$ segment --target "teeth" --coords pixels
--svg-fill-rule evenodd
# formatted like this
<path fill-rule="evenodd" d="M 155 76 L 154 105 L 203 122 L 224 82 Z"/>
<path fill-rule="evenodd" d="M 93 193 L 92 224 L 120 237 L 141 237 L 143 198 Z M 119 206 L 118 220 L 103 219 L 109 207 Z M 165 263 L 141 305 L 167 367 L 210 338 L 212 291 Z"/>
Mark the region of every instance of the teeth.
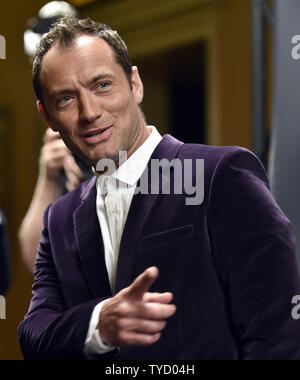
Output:
<path fill-rule="evenodd" d="M 90 137 L 91 137 L 99 135 L 105 131 L 100 131 L 102 132 L 95 133 L 87 136 Z"/>

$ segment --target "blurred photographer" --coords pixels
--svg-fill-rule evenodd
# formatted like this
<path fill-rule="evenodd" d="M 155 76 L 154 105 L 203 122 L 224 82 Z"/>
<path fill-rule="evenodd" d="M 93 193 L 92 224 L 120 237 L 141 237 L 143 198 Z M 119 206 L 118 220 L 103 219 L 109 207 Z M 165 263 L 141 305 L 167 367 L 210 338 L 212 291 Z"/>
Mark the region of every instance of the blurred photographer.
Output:
<path fill-rule="evenodd" d="M 88 168 L 80 168 L 74 157 L 64 143 L 58 134 L 49 129 L 45 133 L 44 141 L 39 160 L 39 174 L 31 204 L 23 221 L 19 233 L 19 238 L 23 261 L 26 267 L 31 273 L 34 271 L 36 255 L 41 234 L 43 227 L 43 214 L 47 206 L 54 202 L 66 192 L 74 190 L 84 180 L 89 176 Z"/>

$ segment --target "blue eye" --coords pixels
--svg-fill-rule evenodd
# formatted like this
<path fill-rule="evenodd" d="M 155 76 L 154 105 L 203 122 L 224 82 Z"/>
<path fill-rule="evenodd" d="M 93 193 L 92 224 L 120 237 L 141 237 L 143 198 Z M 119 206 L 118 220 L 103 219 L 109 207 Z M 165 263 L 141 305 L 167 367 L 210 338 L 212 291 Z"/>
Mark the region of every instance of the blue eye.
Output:
<path fill-rule="evenodd" d="M 60 98 L 60 102 L 66 102 L 70 100 L 72 98 L 69 96 L 67 96 L 65 97 L 61 99 Z"/>
<path fill-rule="evenodd" d="M 98 86 L 98 88 L 102 89 L 106 89 L 110 84 L 107 82 L 102 82 L 104 83 L 100 83 Z"/>
<path fill-rule="evenodd" d="M 59 104 L 63 104 L 69 102 L 71 100 L 71 96 L 65 96 L 65 97 L 58 99 L 57 103 Z"/>

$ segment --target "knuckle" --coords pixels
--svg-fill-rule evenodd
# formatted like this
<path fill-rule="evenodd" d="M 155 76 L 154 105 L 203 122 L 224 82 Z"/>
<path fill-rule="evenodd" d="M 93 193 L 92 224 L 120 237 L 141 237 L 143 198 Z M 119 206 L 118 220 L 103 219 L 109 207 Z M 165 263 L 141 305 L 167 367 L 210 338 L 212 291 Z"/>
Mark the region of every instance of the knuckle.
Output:
<path fill-rule="evenodd" d="M 149 331 L 153 333 L 153 334 L 157 333 L 161 331 L 165 328 L 166 324 L 163 320 L 162 322 L 153 322 L 151 326 L 151 331 Z"/>
<path fill-rule="evenodd" d="M 124 302 L 122 302 L 117 306 L 116 311 L 117 315 L 120 317 L 125 317 L 128 313 L 128 305 Z"/>
<path fill-rule="evenodd" d="M 123 309 L 122 304 L 120 304 L 116 306 L 115 311 L 116 315 L 120 317 L 122 315 Z"/>
<path fill-rule="evenodd" d="M 158 333 L 162 332 L 165 328 L 166 326 L 166 322 L 164 321 L 160 321 L 162 322 L 158 322 L 156 325 L 156 327 L 154 333 Z"/>
<path fill-rule="evenodd" d="M 155 333 L 157 329 L 157 323 L 155 322 L 146 322 L 143 327 L 144 327 L 145 330 L 149 333 Z"/>
<path fill-rule="evenodd" d="M 152 312 L 153 312 L 153 316 L 155 319 L 159 319 L 161 315 L 161 313 L 159 309 L 158 308 L 154 308 Z"/>
<path fill-rule="evenodd" d="M 117 334 L 117 339 L 120 345 L 124 345 L 128 344 L 128 339 L 127 334 L 123 331 L 119 331 Z"/>
<path fill-rule="evenodd" d="M 145 338 L 145 340 L 146 344 L 150 345 L 157 341 L 157 334 L 153 335 L 147 335 Z"/>
<path fill-rule="evenodd" d="M 126 288 L 122 289 L 116 296 L 115 294 L 115 298 L 125 297 L 127 295 L 128 289 L 129 288 Z"/>
<path fill-rule="evenodd" d="M 150 335 L 148 336 L 147 337 L 148 343 L 150 344 L 154 342 L 156 337 L 156 335 Z"/>
<path fill-rule="evenodd" d="M 126 326 L 124 319 L 121 318 L 117 320 L 116 323 L 117 328 L 119 331 L 125 328 L 125 324 Z"/>

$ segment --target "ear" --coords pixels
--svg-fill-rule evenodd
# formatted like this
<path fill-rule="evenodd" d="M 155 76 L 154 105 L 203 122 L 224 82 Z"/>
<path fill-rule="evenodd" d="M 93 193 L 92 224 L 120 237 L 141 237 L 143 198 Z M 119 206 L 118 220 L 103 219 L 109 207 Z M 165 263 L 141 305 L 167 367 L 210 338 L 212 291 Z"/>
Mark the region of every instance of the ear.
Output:
<path fill-rule="evenodd" d="M 57 132 L 57 130 L 54 125 L 42 103 L 38 100 L 37 103 L 37 107 L 40 114 L 45 121 L 51 129 L 55 132 Z"/>
<path fill-rule="evenodd" d="M 132 69 L 131 79 L 132 85 L 132 89 L 133 95 L 137 104 L 140 105 L 142 102 L 144 95 L 144 89 L 142 81 L 139 74 L 138 69 L 136 66 L 133 66 Z"/>

